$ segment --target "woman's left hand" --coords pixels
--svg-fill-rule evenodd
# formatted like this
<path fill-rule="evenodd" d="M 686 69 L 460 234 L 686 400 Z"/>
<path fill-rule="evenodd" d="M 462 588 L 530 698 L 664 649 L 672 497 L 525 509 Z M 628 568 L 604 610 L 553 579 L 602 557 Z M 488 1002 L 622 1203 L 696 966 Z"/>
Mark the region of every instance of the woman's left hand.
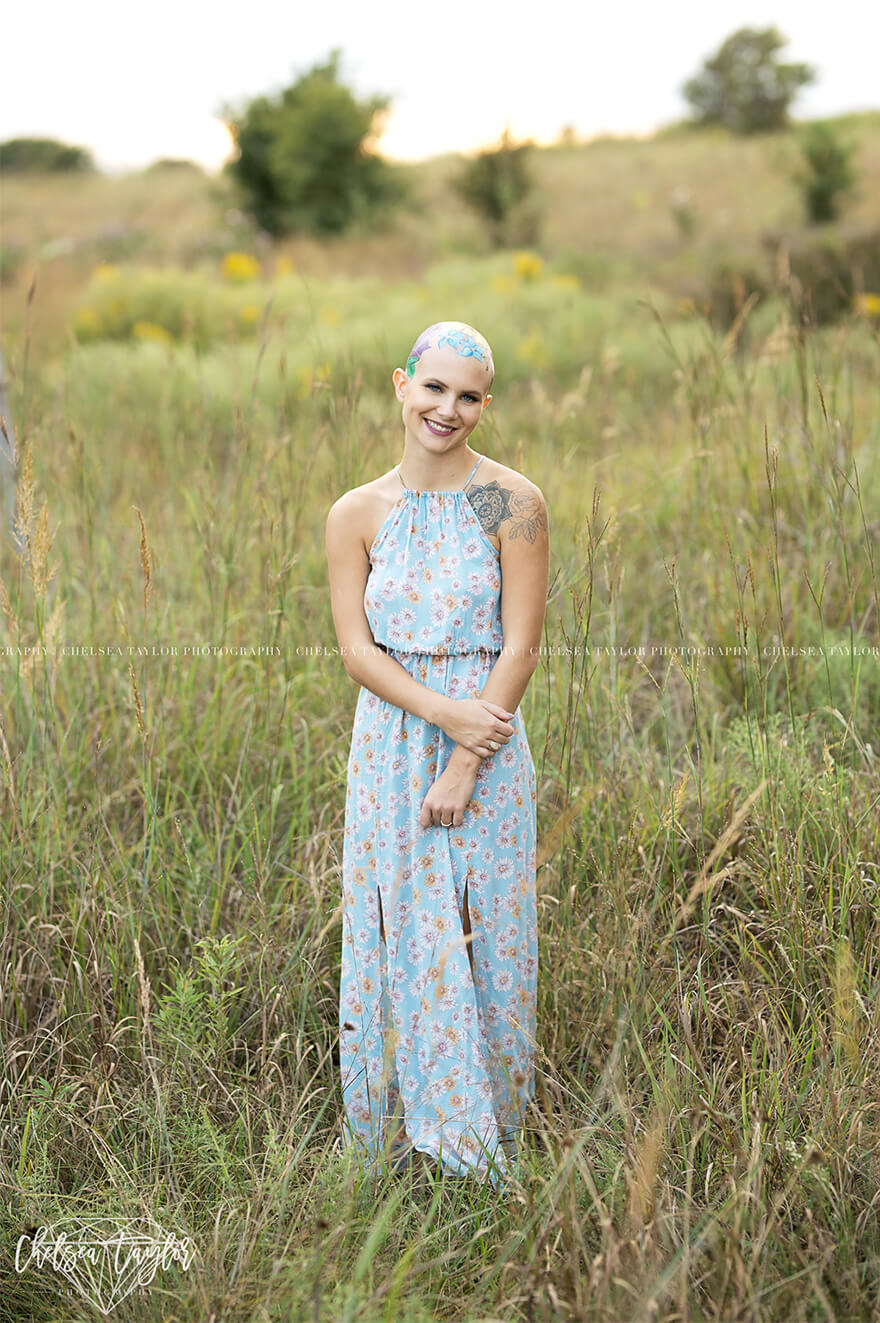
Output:
<path fill-rule="evenodd" d="M 421 827 L 440 826 L 461 826 L 466 807 L 472 797 L 478 770 L 449 765 L 433 783 L 424 799 L 419 816 L 419 823 Z"/>

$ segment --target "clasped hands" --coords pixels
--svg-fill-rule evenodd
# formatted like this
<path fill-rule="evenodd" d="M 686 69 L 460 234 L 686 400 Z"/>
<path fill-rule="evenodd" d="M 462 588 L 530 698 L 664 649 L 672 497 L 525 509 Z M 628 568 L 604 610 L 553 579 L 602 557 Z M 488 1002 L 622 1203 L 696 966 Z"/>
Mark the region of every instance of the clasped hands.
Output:
<path fill-rule="evenodd" d="M 472 795 L 481 760 L 495 752 L 513 736 L 514 728 L 511 722 L 515 715 L 496 703 L 482 699 L 449 699 L 436 723 L 456 744 L 446 767 L 430 788 L 423 802 L 419 816 L 419 826 L 460 826 L 468 803 Z"/>

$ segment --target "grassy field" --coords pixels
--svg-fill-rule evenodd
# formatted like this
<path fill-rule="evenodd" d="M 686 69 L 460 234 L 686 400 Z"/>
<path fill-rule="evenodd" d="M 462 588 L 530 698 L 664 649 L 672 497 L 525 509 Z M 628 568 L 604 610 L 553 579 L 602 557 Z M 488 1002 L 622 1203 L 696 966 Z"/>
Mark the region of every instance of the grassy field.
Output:
<path fill-rule="evenodd" d="M 0 1323 L 93 1317 L 48 1268 L 14 1272 L 18 1235 L 72 1213 L 147 1213 L 197 1249 L 189 1269 L 173 1266 L 112 1312 L 124 1320 L 493 1321 L 860 1323 L 880 1317 L 880 439 L 878 323 L 868 302 L 832 326 L 803 326 L 780 289 L 719 332 L 684 294 L 722 250 L 758 251 L 767 229 L 801 224 L 781 167 L 789 137 L 740 142 L 673 136 L 541 153 L 548 217 L 538 253 L 490 253 L 469 217 L 440 203 L 451 162 L 421 168 L 422 207 L 387 235 L 269 249 L 240 222 L 221 183 L 186 173 L 5 187 L 6 235 L 20 247 L 4 296 L 4 349 L 20 462 L 17 522 L 24 551 L 0 543 L 0 997 Z M 337 1036 L 342 819 L 354 688 L 335 653 L 322 543 L 325 514 L 337 494 L 396 463 L 402 440 L 389 377 L 424 324 L 440 316 L 474 322 L 496 349 L 495 399 L 472 443 L 540 484 L 550 509 L 553 563 L 543 656 L 522 706 L 538 776 L 540 954 L 537 1089 L 523 1138 L 523 1181 L 504 1201 L 469 1183 L 416 1190 L 391 1176 L 373 1183 L 339 1151 Z M 877 116 L 858 119 L 863 190 L 846 224 L 868 221 L 880 178 Z M 684 189 L 698 221 L 690 239 L 677 231 L 667 199 Z"/>

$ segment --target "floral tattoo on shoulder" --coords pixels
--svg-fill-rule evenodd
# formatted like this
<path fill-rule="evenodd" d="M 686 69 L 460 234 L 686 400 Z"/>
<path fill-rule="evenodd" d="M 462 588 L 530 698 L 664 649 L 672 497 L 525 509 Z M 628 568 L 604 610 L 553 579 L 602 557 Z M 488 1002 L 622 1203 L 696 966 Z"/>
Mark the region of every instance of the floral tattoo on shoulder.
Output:
<path fill-rule="evenodd" d="M 501 486 L 497 480 L 482 485 L 475 485 L 467 491 L 468 498 L 485 532 L 497 536 L 501 524 L 508 520 L 512 521 L 506 534 L 510 539 L 521 537 L 533 544 L 539 532 L 547 528 L 547 515 L 539 498 L 530 493 Z"/>

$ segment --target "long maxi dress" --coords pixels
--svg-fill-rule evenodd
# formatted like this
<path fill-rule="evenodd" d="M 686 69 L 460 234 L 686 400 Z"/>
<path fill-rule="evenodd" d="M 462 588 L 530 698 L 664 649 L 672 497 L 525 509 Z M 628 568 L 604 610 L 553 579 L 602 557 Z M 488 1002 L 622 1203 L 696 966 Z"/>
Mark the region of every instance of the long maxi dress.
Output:
<path fill-rule="evenodd" d="M 515 713 L 513 738 L 482 763 L 461 827 L 419 826 L 418 817 L 424 798 L 455 746 L 440 728 L 360 688 L 348 764 L 343 853 L 343 930 L 341 962 L 339 1055 L 344 1109 L 343 1145 L 360 1149 L 370 1164 L 403 1136 L 454 1174 L 476 1174 L 499 1186 L 513 1170 L 512 1158 L 525 1104 L 533 1097 L 537 966 L 535 770 L 521 714 Z M 418 491 L 404 488 L 372 543 L 364 604 L 373 638 L 418 681 L 453 698 L 478 697 L 502 649 L 500 556 L 478 521 L 466 493 L 482 456 L 462 489 Z M 470 959 L 462 920 L 466 886 L 472 945 Z"/>

